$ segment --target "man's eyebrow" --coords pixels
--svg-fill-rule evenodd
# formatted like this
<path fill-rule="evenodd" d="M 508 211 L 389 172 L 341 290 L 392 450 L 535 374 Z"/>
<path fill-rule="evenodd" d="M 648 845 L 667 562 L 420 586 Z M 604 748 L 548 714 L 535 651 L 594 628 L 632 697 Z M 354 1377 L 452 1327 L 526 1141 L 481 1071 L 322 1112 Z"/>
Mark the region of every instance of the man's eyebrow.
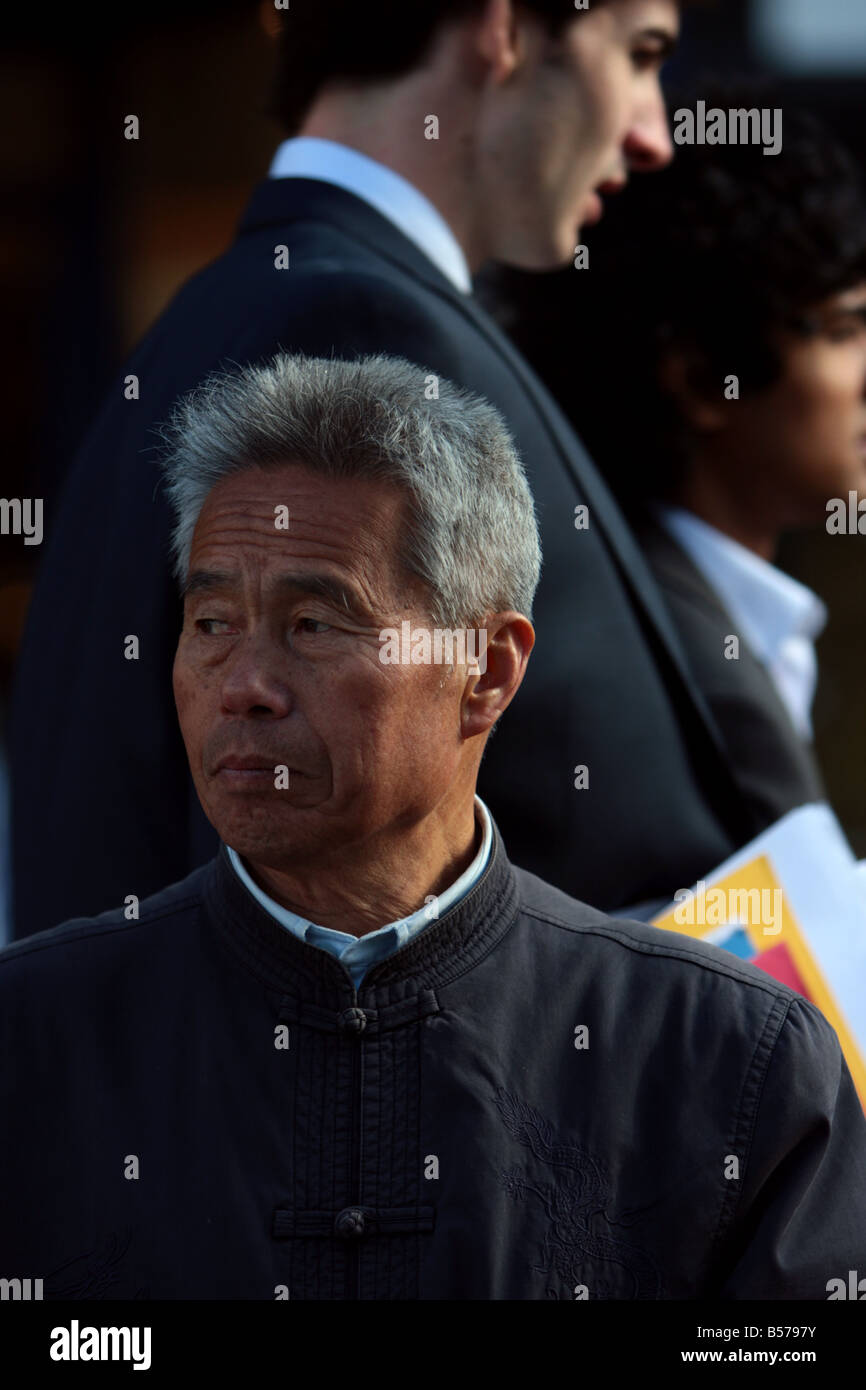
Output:
<path fill-rule="evenodd" d="M 321 597 L 331 602 L 348 613 L 362 614 L 367 612 L 367 606 L 353 587 L 323 572 L 286 572 L 277 576 L 270 587 L 286 592 Z M 219 570 L 200 570 L 190 572 L 182 591 L 182 599 L 186 599 L 200 593 L 214 593 L 239 586 L 241 577 L 238 572 Z"/>
<path fill-rule="evenodd" d="M 210 592 L 230 587 L 237 582 L 239 576 L 226 571 L 195 570 L 189 573 L 182 588 L 181 597 L 185 599 L 201 592 Z"/>
<path fill-rule="evenodd" d="M 859 321 L 861 325 L 866 326 L 866 302 L 857 305 L 843 306 L 838 306 L 825 312 L 818 320 L 819 323 L 833 324 L 842 321 L 848 321 L 852 320 Z"/>
<path fill-rule="evenodd" d="M 286 572 L 278 576 L 274 582 L 274 587 L 288 594 L 294 593 L 317 596 L 327 600 L 348 613 L 361 614 L 368 610 L 360 594 L 353 587 L 323 572 L 303 573 Z"/>
<path fill-rule="evenodd" d="M 813 333 L 822 331 L 824 326 L 841 319 L 858 319 L 866 326 L 866 301 L 853 305 L 837 305 L 825 308 L 818 308 L 794 316 L 792 320 L 795 327 L 806 330 Z"/>

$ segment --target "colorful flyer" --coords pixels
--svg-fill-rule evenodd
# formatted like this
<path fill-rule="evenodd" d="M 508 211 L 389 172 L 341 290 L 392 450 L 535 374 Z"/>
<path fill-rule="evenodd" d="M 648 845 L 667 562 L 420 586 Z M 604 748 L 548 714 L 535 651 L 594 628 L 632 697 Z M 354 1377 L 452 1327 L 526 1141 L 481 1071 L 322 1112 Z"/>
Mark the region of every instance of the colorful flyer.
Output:
<path fill-rule="evenodd" d="M 691 888 L 677 891 L 672 905 L 652 920 L 656 926 L 708 941 L 766 971 L 814 1003 L 834 1028 L 860 1098 L 866 1110 L 866 875 L 854 857 L 833 812 L 823 802 L 794 810 Z"/>

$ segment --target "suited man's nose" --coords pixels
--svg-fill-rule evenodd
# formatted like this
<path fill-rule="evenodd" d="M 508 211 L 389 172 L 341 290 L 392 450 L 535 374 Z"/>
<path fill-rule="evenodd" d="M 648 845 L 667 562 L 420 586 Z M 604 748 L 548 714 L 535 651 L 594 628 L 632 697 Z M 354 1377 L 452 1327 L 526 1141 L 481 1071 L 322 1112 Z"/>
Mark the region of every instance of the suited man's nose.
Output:
<path fill-rule="evenodd" d="M 674 156 L 674 148 L 667 113 L 662 103 L 653 110 L 645 113 L 635 120 L 625 141 L 625 152 L 630 168 L 636 172 L 651 172 L 660 170 L 669 164 Z"/>

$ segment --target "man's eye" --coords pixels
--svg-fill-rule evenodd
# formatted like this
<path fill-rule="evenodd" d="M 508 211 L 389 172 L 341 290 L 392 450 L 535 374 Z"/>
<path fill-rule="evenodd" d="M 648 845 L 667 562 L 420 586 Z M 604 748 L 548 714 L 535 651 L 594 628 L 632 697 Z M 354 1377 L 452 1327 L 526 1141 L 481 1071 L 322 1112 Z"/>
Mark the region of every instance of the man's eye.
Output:
<path fill-rule="evenodd" d="M 655 67 L 661 67 L 666 56 L 661 50 L 652 48 L 639 48 L 632 51 L 632 61 L 635 68 L 642 71 Z"/>
<path fill-rule="evenodd" d="M 213 619 L 207 618 L 198 618 L 195 623 L 195 627 L 206 635 L 225 635 L 222 633 L 210 631 L 215 626 L 221 626 L 224 628 L 231 626 L 224 620 Z"/>
<path fill-rule="evenodd" d="M 319 620 L 308 617 L 297 619 L 297 626 L 304 632 L 313 632 L 314 628 L 318 632 L 325 632 L 331 630 L 331 626 Z"/>
<path fill-rule="evenodd" d="M 857 310 L 842 318 L 837 319 L 829 324 L 826 331 L 831 339 L 835 341 L 841 341 L 858 336 L 866 330 L 866 310 Z"/>

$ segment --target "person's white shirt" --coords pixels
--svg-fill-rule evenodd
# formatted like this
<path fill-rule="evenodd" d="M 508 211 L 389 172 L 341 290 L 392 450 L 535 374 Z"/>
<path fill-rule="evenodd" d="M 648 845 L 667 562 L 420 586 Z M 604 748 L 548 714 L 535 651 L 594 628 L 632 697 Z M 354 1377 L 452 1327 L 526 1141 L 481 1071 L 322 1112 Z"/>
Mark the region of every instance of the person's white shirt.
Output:
<path fill-rule="evenodd" d="M 269 170 L 269 178 L 298 177 L 316 179 L 344 189 L 361 198 L 377 210 L 419 247 L 424 253 L 461 292 L 472 293 L 471 272 L 462 248 L 447 222 L 432 202 L 404 177 L 385 165 L 341 143 L 317 137 L 299 136 L 287 139 L 277 148 Z"/>
<path fill-rule="evenodd" d="M 827 622 L 827 610 L 821 599 L 806 586 L 684 508 L 658 503 L 652 511 L 671 537 L 685 550 L 716 593 L 729 613 L 738 634 L 766 668 L 797 732 L 807 740 L 812 738 L 811 709 L 817 682 L 817 661 L 814 644 Z"/>

